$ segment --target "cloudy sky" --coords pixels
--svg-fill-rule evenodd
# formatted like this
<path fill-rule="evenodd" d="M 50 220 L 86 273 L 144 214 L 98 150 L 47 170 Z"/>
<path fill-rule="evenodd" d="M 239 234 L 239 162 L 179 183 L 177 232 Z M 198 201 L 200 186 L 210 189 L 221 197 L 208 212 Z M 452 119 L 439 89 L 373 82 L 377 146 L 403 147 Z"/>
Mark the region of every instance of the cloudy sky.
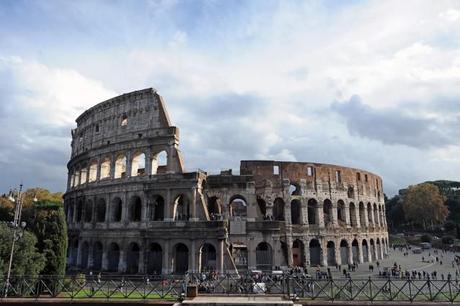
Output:
<path fill-rule="evenodd" d="M 26 187 L 41 186 L 56 191 L 65 191 L 72 128 L 78 115 L 92 105 L 119 94 L 152 86 L 166 99 L 173 123 L 181 128 L 181 146 L 188 171 L 200 168 L 215 172 L 225 168 L 238 168 L 240 159 L 270 159 L 332 163 L 366 169 L 382 175 L 386 194 L 392 195 L 400 188 L 426 180 L 443 179 L 460 180 L 460 1 L 277 1 L 199 0 L 167 1 L 33 1 L 3 0 L 0 4 L 0 190 L 5 191 L 23 181 Z"/>

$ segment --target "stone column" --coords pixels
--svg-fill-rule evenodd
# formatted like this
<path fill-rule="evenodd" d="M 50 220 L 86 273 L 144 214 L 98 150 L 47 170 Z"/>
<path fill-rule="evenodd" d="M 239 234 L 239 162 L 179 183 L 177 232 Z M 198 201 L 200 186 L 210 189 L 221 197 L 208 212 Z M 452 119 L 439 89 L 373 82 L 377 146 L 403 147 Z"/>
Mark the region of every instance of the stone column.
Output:
<path fill-rule="evenodd" d="M 362 264 L 364 262 L 363 251 L 362 244 L 359 240 L 358 243 L 358 252 L 359 262 L 357 263 Z"/>
<path fill-rule="evenodd" d="M 342 265 L 341 255 L 341 251 L 340 242 L 338 243 L 334 243 L 335 255 L 335 260 L 337 265 Z"/>
<path fill-rule="evenodd" d="M 115 162 L 116 157 L 114 153 L 112 153 L 110 159 L 111 157 L 110 164 L 110 178 L 113 179 L 114 179 L 115 175 L 115 166 L 116 160 Z"/>
<path fill-rule="evenodd" d="M 162 274 L 168 274 L 174 272 L 169 268 L 171 268 L 170 263 L 171 262 L 169 254 L 170 254 L 170 252 L 169 248 L 170 248 L 169 244 L 169 240 L 165 240 L 164 243 L 163 255 L 162 264 Z"/>
<path fill-rule="evenodd" d="M 124 243 L 120 245 L 119 257 L 118 272 L 123 273 L 127 272 L 126 271 L 127 265 L 127 255 L 126 255 Z"/>
<path fill-rule="evenodd" d="M 351 223 L 350 218 L 351 218 L 350 213 L 350 208 L 349 203 L 345 203 L 344 208 L 344 213 L 346 225 L 346 227 L 351 227 Z"/>
<path fill-rule="evenodd" d="M 370 240 L 368 243 L 368 245 L 367 249 L 369 262 L 373 262 L 372 253 L 372 247 L 374 247 L 370 244 Z"/>
<path fill-rule="evenodd" d="M 144 274 L 145 272 L 145 244 L 146 243 L 142 242 L 140 247 L 139 256 L 139 263 L 138 272 Z"/>
<path fill-rule="evenodd" d="M 97 158 L 96 176 L 96 181 L 99 181 L 100 180 L 101 172 L 101 158 L 99 155 Z"/>
<path fill-rule="evenodd" d="M 217 272 L 222 274 L 225 272 L 224 267 L 224 241 L 223 239 L 219 239 L 218 241 L 217 260 Z"/>
<path fill-rule="evenodd" d="M 369 219 L 368 214 L 369 216 L 368 209 L 367 205 L 364 205 L 364 212 L 365 216 L 364 221 L 366 222 L 364 222 L 365 224 L 364 225 L 366 228 L 369 227 Z"/>
<path fill-rule="evenodd" d="M 87 268 L 91 270 L 93 269 L 93 248 L 93 241 L 90 241 L 88 251 L 88 257 Z"/>
<path fill-rule="evenodd" d="M 127 193 L 123 193 L 122 198 L 122 207 L 121 222 L 129 222 L 128 218 L 129 202 L 128 204 L 129 199 Z"/>
<path fill-rule="evenodd" d="M 164 205 L 164 220 L 167 221 L 172 221 L 173 219 L 172 212 L 174 205 L 174 203 L 172 203 L 171 192 L 170 188 L 169 190 L 168 188 L 166 195 L 166 197 Z"/>
<path fill-rule="evenodd" d="M 332 220 L 331 219 L 333 227 L 337 227 L 338 225 L 338 208 L 337 203 L 332 203 L 332 212 L 331 216 Z"/>
<path fill-rule="evenodd" d="M 77 267 L 81 267 L 82 247 L 82 242 L 80 239 L 78 242 L 77 260 Z"/>
<path fill-rule="evenodd" d="M 371 226 L 375 227 L 375 219 L 373 207 L 371 205 Z"/>
<path fill-rule="evenodd" d="M 281 243 L 279 237 L 274 237 L 273 239 L 272 258 L 272 265 L 275 266 L 281 266 L 282 264 L 281 258 L 283 256 L 281 248 Z"/>
<path fill-rule="evenodd" d="M 325 223 L 324 220 L 323 204 L 320 202 L 318 202 L 315 213 L 316 213 L 316 217 L 317 223 L 319 228 L 324 228 Z"/>
<path fill-rule="evenodd" d="M 285 223 L 288 224 L 292 224 L 291 211 L 291 203 L 289 201 L 285 201 L 284 209 Z M 284 198 L 283 201 L 285 200 Z"/>
<path fill-rule="evenodd" d="M 131 177 L 132 163 L 133 154 L 132 151 L 128 151 L 127 153 L 126 151 L 126 172 L 125 177 Z"/>
<path fill-rule="evenodd" d="M 348 264 L 352 265 L 353 263 L 353 252 L 352 245 L 349 243 L 347 247 L 348 251 L 348 259 L 347 257 Z"/>
<path fill-rule="evenodd" d="M 146 160 L 145 161 L 145 171 L 146 175 L 151 175 L 152 173 L 152 152 L 151 148 L 149 148 L 144 152 Z"/>
<path fill-rule="evenodd" d="M 109 270 L 108 269 L 108 251 L 109 245 L 106 243 L 103 244 L 102 258 L 101 267 L 103 271 Z"/>
<path fill-rule="evenodd" d="M 196 264 L 199 257 L 196 250 L 196 244 L 195 240 L 192 240 L 191 243 L 191 253 L 190 251 L 191 256 L 189 256 L 189 270 L 193 271 L 192 272 L 192 273 L 196 272 L 197 268 L 196 270 L 197 265 Z"/>
<path fill-rule="evenodd" d="M 289 267 L 293 267 L 293 257 L 292 248 L 293 244 L 292 237 L 290 236 L 288 236 L 286 240 L 287 254 L 287 263 Z"/>
<path fill-rule="evenodd" d="M 305 239 L 302 241 L 304 245 L 304 253 L 305 255 L 303 259 L 304 260 L 303 263 L 304 267 L 306 267 L 310 266 L 310 254 L 309 241 Z"/>
<path fill-rule="evenodd" d="M 191 211 L 190 213 L 191 215 L 189 219 L 191 221 L 198 221 L 199 219 L 197 215 L 197 191 L 195 186 L 191 191 Z"/>
<path fill-rule="evenodd" d="M 76 200 L 74 201 L 73 202 L 73 210 L 72 223 L 76 223 L 77 213 L 77 200 Z"/>
<path fill-rule="evenodd" d="M 324 238 L 321 242 L 321 251 L 320 260 L 321 266 L 326 266 L 328 265 L 327 260 L 327 241 L 324 241 Z"/>
<path fill-rule="evenodd" d="M 361 228 L 361 223 L 359 211 L 359 204 L 357 207 L 355 203 L 355 209 L 354 213 L 355 213 L 356 226 L 357 228 Z"/>
<path fill-rule="evenodd" d="M 306 225 L 308 225 L 308 203 L 307 199 L 303 198 L 299 201 L 301 201 L 301 224 Z"/>

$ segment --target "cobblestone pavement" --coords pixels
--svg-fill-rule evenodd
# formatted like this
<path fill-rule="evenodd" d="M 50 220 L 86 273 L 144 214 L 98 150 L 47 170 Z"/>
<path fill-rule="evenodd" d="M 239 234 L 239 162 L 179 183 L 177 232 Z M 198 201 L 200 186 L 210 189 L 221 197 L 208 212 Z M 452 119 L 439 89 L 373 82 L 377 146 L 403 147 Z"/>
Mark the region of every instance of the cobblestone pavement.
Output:
<path fill-rule="evenodd" d="M 448 275 L 450 272 L 454 280 L 456 276 L 456 264 L 453 265 L 455 254 L 460 256 L 460 253 L 448 252 L 443 252 L 438 249 L 438 254 L 434 254 L 435 249 L 425 250 L 420 254 L 413 254 L 411 250 L 404 250 L 402 251 L 398 249 L 395 250 L 391 249 L 388 255 L 388 257 L 383 260 L 379 260 L 379 268 L 377 268 L 377 262 L 360 264 L 355 272 L 350 272 L 352 278 L 367 278 L 370 276 L 379 276 L 379 270 L 382 271 L 384 267 L 392 267 L 395 262 L 398 266 L 400 265 L 403 272 L 407 270 L 410 272 L 414 270 L 422 272 L 423 271 L 430 273 L 436 271 L 438 280 L 442 280 L 442 274 L 444 274 L 446 280 Z M 334 266 L 330 268 L 333 277 L 343 277 L 343 269 L 348 269 L 348 265 L 342 265 L 338 271 Z M 316 269 L 311 267 L 307 271 L 313 276 L 315 275 Z M 370 264 L 374 266 L 374 271 L 372 273 L 369 269 Z M 321 266 L 320 270 L 327 273 L 327 268 Z M 402 255 L 406 252 L 410 253 L 406 256 Z M 438 257 L 438 261 L 436 261 L 436 257 Z"/>

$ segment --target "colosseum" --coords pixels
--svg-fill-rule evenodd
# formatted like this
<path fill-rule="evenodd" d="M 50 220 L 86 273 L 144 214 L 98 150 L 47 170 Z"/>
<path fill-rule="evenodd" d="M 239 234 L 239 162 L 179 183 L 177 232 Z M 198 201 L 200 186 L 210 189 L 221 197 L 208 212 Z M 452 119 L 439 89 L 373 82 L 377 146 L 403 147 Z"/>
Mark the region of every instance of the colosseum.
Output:
<path fill-rule="evenodd" d="M 68 164 L 68 185 L 64 199 L 69 232 L 69 246 L 68 261 L 69 269 L 87 271 L 100 271 L 135 274 L 182 274 L 186 272 L 206 271 L 227 272 L 235 271 L 284 269 L 288 267 L 326 266 L 370 262 L 382 259 L 388 250 L 388 237 L 383 192 L 382 179 L 375 174 L 362 170 L 328 164 L 258 160 L 245 160 L 240 162 L 239 174 L 233 174 L 231 169 L 215 174 L 200 171 L 186 172 L 179 146 L 179 129 L 171 124 L 163 98 L 152 87 L 118 96 L 98 104 L 87 110 L 76 119 L 77 127 L 72 130 L 71 158 Z"/>

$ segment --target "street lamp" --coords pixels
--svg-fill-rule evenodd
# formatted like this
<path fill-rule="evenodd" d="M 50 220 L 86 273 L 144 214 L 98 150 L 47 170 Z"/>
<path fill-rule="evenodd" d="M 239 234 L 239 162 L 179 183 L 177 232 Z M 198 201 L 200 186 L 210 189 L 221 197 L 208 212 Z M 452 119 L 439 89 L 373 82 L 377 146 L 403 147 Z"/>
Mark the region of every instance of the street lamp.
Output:
<path fill-rule="evenodd" d="M 22 206 L 22 195 L 23 197 L 22 189 L 23 185 L 21 184 L 18 192 L 10 191 L 8 199 L 15 203 L 15 209 L 14 220 L 7 225 L 13 229 L 12 245 L 11 248 L 6 282 L 5 287 L 5 292 L 4 297 L 6 298 L 8 295 L 8 291 L 10 284 L 10 279 L 14 250 L 15 242 L 19 240 L 22 237 L 24 228 L 26 227 L 26 222 L 21 222 Z"/>

